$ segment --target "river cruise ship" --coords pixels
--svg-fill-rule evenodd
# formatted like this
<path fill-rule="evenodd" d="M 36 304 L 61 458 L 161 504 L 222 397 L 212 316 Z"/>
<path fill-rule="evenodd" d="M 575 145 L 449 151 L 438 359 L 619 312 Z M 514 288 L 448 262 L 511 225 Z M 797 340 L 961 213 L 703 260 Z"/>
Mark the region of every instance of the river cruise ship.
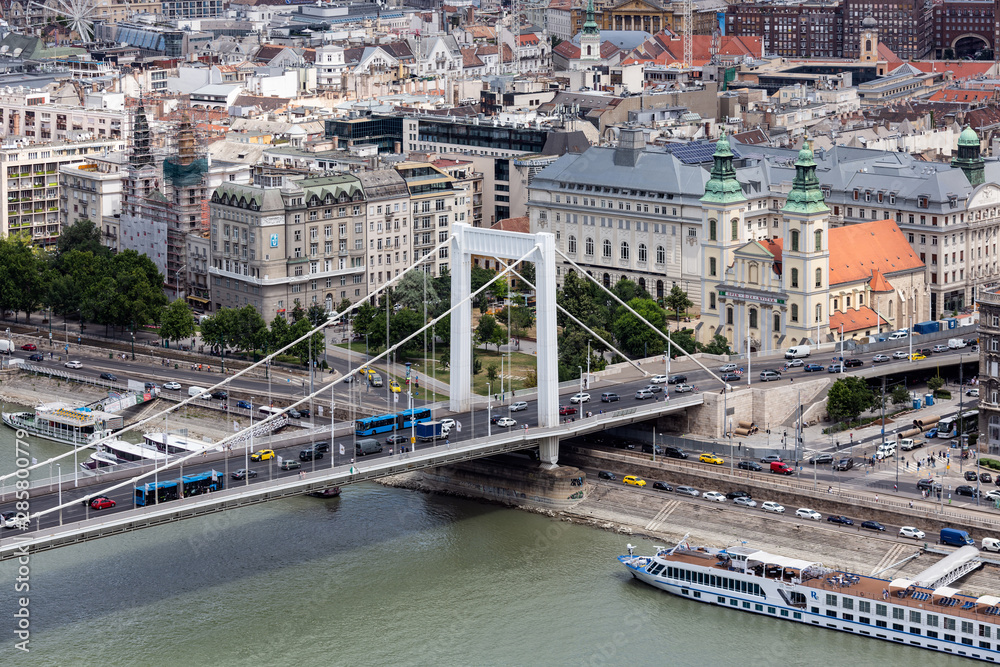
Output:
<path fill-rule="evenodd" d="M 186 454 L 207 451 L 222 451 L 221 447 L 215 446 L 208 442 L 183 436 L 158 432 L 151 432 L 143 435 L 144 444 L 167 454 Z"/>
<path fill-rule="evenodd" d="M 3 412 L 0 416 L 3 422 L 12 428 L 22 430 L 34 436 L 73 446 L 89 445 L 124 427 L 124 418 L 120 415 L 84 407 L 72 408 L 62 403 L 55 403 L 38 406 L 33 412 Z"/>
<path fill-rule="evenodd" d="M 686 599 L 781 619 L 988 662 L 1000 662 L 1000 597 L 991 595 L 973 596 L 964 594 L 955 582 L 982 565 L 977 548 L 970 546 L 960 548 L 912 578 L 885 579 L 831 569 L 818 562 L 782 556 L 743 546 L 716 549 L 688 546 L 686 539 L 673 548 L 657 547 L 654 556 L 633 555 L 634 546 L 629 545 L 629 554 L 617 558 L 636 579 Z"/>

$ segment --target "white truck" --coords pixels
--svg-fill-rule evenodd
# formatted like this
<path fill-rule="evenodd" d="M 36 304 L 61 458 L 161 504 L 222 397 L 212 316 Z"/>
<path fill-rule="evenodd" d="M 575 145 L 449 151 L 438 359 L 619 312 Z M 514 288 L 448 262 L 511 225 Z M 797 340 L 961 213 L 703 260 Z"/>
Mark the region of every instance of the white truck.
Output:
<path fill-rule="evenodd" d="M 810 356 L 810 347 L 806 345 L 800 345 L 788 348 L 783 356 L 787 359 L 802 358 Z"/>
<path fill-rule="evenodd" d="M 953 338 L 948 340 L 948 347 L 951 349 L 958 349 L 966 347 L 966 343 L 963 339 Z"/>
<path fill-rule="evenodd" d="M 12 341 L 8 340 L 0 340 L 0 353 L 6 354 L 10 354 L 14 349 L 14 345 Z"/>
<path fill-rule="evenodd" d="M 918 442 L 911 438 L 900 439 L 900 449 L 904 451 L 910 451 L 921 446 L 922 446 L 923 442 Z"/>

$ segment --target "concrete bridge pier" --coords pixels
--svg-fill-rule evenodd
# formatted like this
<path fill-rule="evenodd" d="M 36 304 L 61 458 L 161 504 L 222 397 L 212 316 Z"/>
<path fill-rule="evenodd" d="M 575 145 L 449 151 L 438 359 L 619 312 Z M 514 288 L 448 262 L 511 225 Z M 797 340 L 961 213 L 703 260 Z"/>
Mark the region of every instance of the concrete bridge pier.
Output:
<path fill-rule="evenodd" d="M 543 468 L 550 469 L 558 468 L 559 442 L 559 438 L 555 436 L 539 439 L 539 458 Z"/>

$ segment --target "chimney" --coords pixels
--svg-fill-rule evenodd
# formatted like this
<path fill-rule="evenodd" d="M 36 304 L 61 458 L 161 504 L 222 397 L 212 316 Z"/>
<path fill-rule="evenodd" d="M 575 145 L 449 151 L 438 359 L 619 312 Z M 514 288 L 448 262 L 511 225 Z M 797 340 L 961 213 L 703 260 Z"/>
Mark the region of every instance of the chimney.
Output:
<path fill-rule="evenodd" d="M 401 142 L 397 141 L 393 144 L 394 153 L 396 154 L 400 154 L 401 152 Z"/>
<path fill-rule="evenodd" d="M 334 150 L 338 150 L 339 148 L 339 136 L 335 135 L 333 136 L 332 137 L 332 149 Z"/>
<path fill-rule="evenodd" d="M 469 6 L 466 11 L 466 25 L 474 23 L 474 8 L 471 6 Z"/>
<path fill-rule="evenodd" d="M 638 158 L 645 146 L 645 138 L 643 129 L 629 128 L 620 130 L 617 149 L 616 147 L 614 154 L 614 164 L 620 166 L 628 166 L 633 167 L 637 165 Z"/>

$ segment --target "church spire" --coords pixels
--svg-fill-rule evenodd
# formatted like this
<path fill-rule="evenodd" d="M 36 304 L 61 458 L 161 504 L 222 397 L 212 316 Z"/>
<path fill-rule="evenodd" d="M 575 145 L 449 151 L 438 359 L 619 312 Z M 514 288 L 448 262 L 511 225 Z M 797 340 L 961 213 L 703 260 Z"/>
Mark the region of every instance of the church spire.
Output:
<path fill-rule="evenodd" d="M 952 159 L 952 167 L 962 169 L 970 183 L 974 187 L 985 183 L 984 166 L 984 161 L 981 156 L 980 149 L 980 139 L 977 133 L 967 124 L 959 137 L 957 154 Z"/>
<path fill-rule="evenodd" d="M 828 212 L 829 208 L 825 204 L 823 192 L 816 174 L 816 164 L 814 160 L 814 156 L 808 141 L 805 141 L 795 163 L 796 173 L 783 212 L 803 214 L 807 215 Z"/>
<path fill-rule="evenodd" d="M 705 187 L 705 193 L 700 201 L 710 203 L 726 204 L 745 201 L 745 197 L 740 184 L 736 178 L 736 174 L 733 165 L 733 154 L 727 137 L 724 132 L 718 141 L 713 156 L 714 163 L 710 173 L 710 178 Z"/>
<path fill-rule="evenodd" d="M 585 34 L 595 34 L 599 33 L 599 29 L 595 20 L 593 0 L 588 0 L 588 3 L 586 15 L 586 20 L 583 26 L 582 32 Z"/>

